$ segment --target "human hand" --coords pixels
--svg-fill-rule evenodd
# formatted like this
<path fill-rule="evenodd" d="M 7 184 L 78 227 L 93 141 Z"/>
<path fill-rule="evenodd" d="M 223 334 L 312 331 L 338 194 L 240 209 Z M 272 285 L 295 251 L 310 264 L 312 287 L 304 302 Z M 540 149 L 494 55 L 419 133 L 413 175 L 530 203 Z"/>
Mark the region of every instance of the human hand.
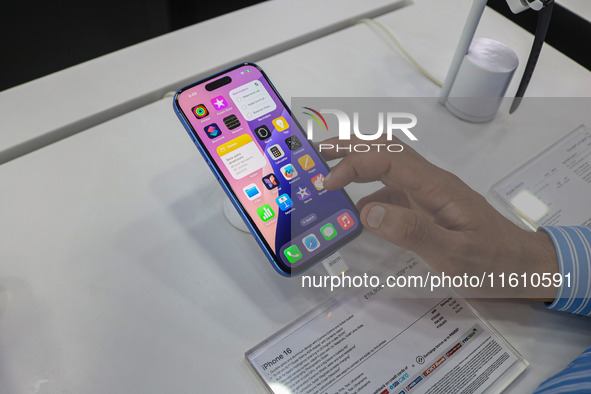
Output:
<path fill-rule="evenodd" d="M 416 253 L 434 268 L 450 275 L 481 275 L 485 272 L 494 274 L 503 273 L 558 273 L 558 263 L 556 253 L 550 237 L 544 232 L 529 232 L 518 227 L 502 216 L 478 193 L 473 190 L 455 175 L 430 163 L 411 148 L 400 141 L 394 141 L 405 147 L 402 152 L 392 153 L 385 151 L 353 152 L 330 150 L 321 152 L 327 161 L 343 158 L 324 179 L 324 187 L 329 190 L 340 189 L 352 182 L 381 181 L 385 187 L 361 199 L 358 204 L 363 225 L 382 238 Z M 334 138 L 323 142 L 337 146 L 340 140 Z M 552 299 L 556 289 L 550 293 L 545 291 L 543 298 Z M 352 136 L 351 144 L 363 143 Z M 383 140 L 375 143 L 393 143 Z"/>

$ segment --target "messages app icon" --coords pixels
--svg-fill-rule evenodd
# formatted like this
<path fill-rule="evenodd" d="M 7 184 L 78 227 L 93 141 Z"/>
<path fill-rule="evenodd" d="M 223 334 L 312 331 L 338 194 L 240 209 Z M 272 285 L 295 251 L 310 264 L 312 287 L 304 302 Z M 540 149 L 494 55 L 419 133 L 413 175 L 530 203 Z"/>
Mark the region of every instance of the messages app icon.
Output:
<path fill-rule="evenodd" d="M 328 223 L 320 228 L 320 231 L 326 241 L 330 240 L 336 237 L 338 234 L 334 226 L 330 223 Z"/>
<path fill-rule="evenodd" d="M 290 264 L 293 264 L 302 258 L 302 254 L 298 247 L 296 245 L 292 245 L 285 249 L 284 252 L 285 257 L 286 257 Z"/>

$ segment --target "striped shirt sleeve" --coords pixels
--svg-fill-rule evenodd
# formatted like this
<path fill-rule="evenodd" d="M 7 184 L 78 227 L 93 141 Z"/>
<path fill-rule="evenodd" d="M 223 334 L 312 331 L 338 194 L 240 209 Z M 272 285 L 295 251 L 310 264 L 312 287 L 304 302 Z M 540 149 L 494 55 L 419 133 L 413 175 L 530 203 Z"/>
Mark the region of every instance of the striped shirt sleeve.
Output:
<path fill-rule="evenodd" d="M 558 290 L 557 297 L 548 308 L 587 316 L 591 316 L 591 226 L 545 226 L 540 228 L 549 234 L 555 246 L 558 257 L 559 269 L 564 279 L 562 285 Z"/>
<path fill-rule="evenodd" d="M 564 370 L 545 381 L 533 392 L 536 394 L 561 393 L 591 393 L 591 348 L 585 351 L 566 367 Z"/>
<path fill-rule="evenodd" d="M 570 286 L 563 280 L 563 286 L 559 288 L 556 300 L 547 308 L 584 315 L 591 316 L 591 227 L 552 227 L 539 227 L 548 233 L 554 243 L 558 257 L 560 272 L 563 276 L 570 273 L 571 281 Z M 533 393 L 537 394 L 558 393 L 591 393 L 591 348 L 589 348 L 572 362 L 562 371 L 543 382 Z"/>

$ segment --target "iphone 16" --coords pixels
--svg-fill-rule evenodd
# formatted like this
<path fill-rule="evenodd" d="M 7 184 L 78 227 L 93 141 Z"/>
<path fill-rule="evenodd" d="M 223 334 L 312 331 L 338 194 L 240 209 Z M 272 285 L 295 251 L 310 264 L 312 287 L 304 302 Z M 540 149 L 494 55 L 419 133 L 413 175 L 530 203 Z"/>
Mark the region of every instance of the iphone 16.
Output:
<path fill-rule="evenodd" d="M 344 190 L 327 191 L 322 183 L 329 169 L 264 72 L 255 64 L 245 62 L 178 90 L 174 98 L 174 110 L 226 193 L 276 271 L 285 276 L 297 275 L 328 256 L 358 235 L 362 229 L 356 208 Z"/>

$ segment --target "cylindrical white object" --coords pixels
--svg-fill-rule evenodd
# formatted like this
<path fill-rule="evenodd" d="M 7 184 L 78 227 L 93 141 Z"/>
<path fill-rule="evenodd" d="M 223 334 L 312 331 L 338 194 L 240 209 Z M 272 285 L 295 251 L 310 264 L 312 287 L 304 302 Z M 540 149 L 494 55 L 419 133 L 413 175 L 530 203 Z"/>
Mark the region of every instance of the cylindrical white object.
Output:
<path fill-rule="evenodd" d="M 470 46 L 468 54 L 464 57 L 446 102 L 447 109 L 458 117 L 467 121 L 480 123 L 492 120 L 497 112 L 503 97 L 519 62 L 517 55 L 512 49 L 497 41 L 485 38 L 475 38 Z"/>
<path fill-rule="evenodd" d="M 440 104 L 444 105 L 450 92 L 451 88 L 456 77 L 463 58 L 468 52 L 478 25 L 487 3 L 487 0 L 474 0 L 467 19 L 457 45 L 447 74 L 440 93 L 439 100 Z"/>

